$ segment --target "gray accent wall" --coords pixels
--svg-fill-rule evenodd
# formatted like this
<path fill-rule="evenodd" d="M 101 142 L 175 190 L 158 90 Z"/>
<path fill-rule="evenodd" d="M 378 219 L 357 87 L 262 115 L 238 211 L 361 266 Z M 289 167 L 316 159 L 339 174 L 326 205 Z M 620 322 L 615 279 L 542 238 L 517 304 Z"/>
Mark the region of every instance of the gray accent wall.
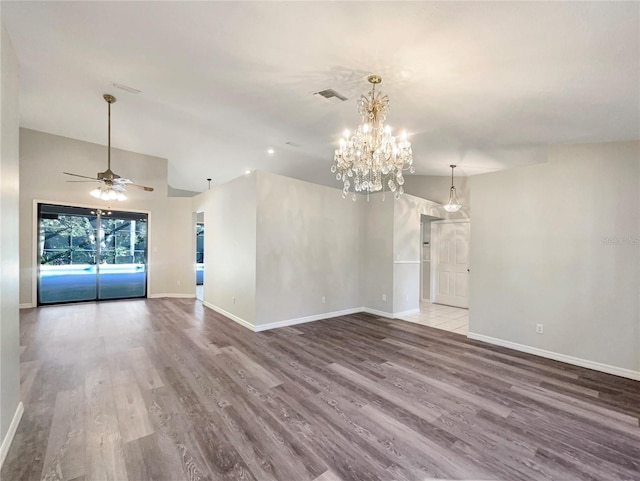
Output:
<path fill-rule="evenodd" d="M 4 441 L 20 400 L 20 382 L 19 299 L 18 287 L 19 283 L 19 240 L 18 236 L 19 222 L 18 212 L 19 194 L 19 65 L 10 39 L 3 24 L 1 24 L 1 88 L 0 107 L 1 113 L 0 136 L 0 323 L 0 442 Z"/>
<path fill-rule="evenodd" d="M 640 368 L 640 244 L 640 142 L 619 142 L 550 147 L 548 163 L 472 177 L 474 211 L 471 241 L 471 269 L 470 332 L 518 344 L 638 372 Z M 544 334 L 536 334 L 535 324 L 544 324 Z"/>

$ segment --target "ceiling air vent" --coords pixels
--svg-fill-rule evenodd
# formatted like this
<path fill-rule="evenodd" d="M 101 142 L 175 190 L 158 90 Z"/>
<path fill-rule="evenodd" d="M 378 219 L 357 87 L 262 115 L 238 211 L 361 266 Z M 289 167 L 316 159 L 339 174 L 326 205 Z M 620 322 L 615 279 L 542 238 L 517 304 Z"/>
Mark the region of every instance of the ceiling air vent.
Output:
<path fill-rule="evenodd" d="M 349 100 L 344 96 L 332 89 L 327 89 L 314 93 L 314 95 L 319 95 L 327 99 L 336 98 L 342 101 L 344 101 Z"/>

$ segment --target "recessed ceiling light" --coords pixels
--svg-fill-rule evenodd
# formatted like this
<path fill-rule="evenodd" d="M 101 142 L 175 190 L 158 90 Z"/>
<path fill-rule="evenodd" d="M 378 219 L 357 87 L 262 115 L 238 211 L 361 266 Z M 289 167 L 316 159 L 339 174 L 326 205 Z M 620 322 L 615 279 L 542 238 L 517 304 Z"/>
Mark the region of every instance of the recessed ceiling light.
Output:
<path fill-rule="evenodd" d="M 272 155 L 276 152 L 275 151 L 273 148 L 269 148 L 267 151 L 267 153 L 270 155 Z"/>
<path fill-rule="evenodd" d="M 251 173 L 251 170 L 247 169 L 246 171 L 245 169 L 245 174 L 247 174 L 247 175 Z"/>

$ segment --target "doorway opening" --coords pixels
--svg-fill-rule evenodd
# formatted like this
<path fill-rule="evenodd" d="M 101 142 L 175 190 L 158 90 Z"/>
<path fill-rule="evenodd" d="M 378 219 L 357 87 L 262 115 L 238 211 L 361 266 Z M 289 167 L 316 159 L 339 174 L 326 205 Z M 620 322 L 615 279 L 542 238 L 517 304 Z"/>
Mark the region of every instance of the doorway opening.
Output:
<path fill-rule="evenodd" d="M 468 334 L 469 313 L 468 308 L 468 253 L 469 223 L 450 221 L 427 215 L 421 215 L 421 233 L 420 312 L 402 317 L 404 320 L 464 335 Z"/>
<path fill-rule="evenodd" d="M 195 258 L 196 265 L 196 298 L 201 301 L 203 300 L 204 282 L 204 234 L 205 236 L 204 227 L 204 212 L 196 212 L 196 219 L 195 229 L 196 239 L 196 253 L 195 251 L 196 259 Z"/>
<path fill-rule="evenodd" d="M 147 242 L 148 214 L 140 213 L 49 204 L 38 204 L 38 253 L 37 304 L 42 305 L 73 302 L 147 297 Z"/>
<path fill-rule="evenodd" d="M 442 220 L 442 218 L 423 214 L 421 216 L 421 234 L 420 257 L 421 261 L 420 278 L 420 302 L 430 303 L 433 299 L 432 292 L 432 271 L 431 267 L 432 247 L 432 222 Z"/>

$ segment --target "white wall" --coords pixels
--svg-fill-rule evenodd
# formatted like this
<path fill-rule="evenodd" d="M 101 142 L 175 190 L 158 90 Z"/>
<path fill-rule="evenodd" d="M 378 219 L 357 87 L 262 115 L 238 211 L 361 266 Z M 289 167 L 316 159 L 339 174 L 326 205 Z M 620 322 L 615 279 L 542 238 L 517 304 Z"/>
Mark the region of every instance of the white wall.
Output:
<path fill-rule="evenodd" d="M 250 328 L 261 329 L 363 308 L 389 315 L 419 308 L 420 262 L 420 223 L 422 214 L 442 216 L 434 203 L 408 195 L 397 201 L 389 194 L 383 202 L 381 194 L 359 196 L 356 202 L 342 198 L 341 190 L 259 171 L 211 189 L 193 198 L 192 211 L 204 211 L 206 229 L 204 299 L 206 304 Z"/>
<path fill-rule="evenodd" d="M 341 190 L 263 172 L 257 172 L 257 272 L 256 325 L 262 325 L 332 312 L 361 307 L 359 291 L 360 276 L 359 271 L 360 219 L 361 203 L 342 199 Z"/>
<path fill-rule="evenodd" d="M 404 184 L 405 192 L 414 196 L 432 201 L 443 205 L 448 202 L 451 183 L 451 176 L 436 176 L 406 175 Z M 447 213 L 443 210 L 443 217 L 450 219 L 469 219 L 471 215 L 471 184 L 470 177 L 454 175 L 454 182 L 458 198 L 463 207 L 456 213 Z"/>
<path fill-rule="evenodd" d="M 422 285 L 421 299 L 426 300 L 430 300 L 431 274 L 431 225 L 432 219 L 428 219 L 423 216 L 422 223 L 422 258 L 421 256 L 422 264 L 422 280 L 421 287 Z"/>
<path fill-rule="evenodd" d="M 410 195 L 406 194 L 394 201 L 393 226 L 393 311 L 396 315 L 419 309 L 420 297 L 420 278 L 421 246 L 422 240 L 421 225 L 422 215 L 427 215 L 435 217 L 444 217 L 445 211 L 436 203 Z"/>
<path fill-rule="evenodd" d="M 549 163 L 472 177 L 474 215 L 471 242 L 471 271 L 470 332 L 475 334 L 619 368 L 640 374 L 640 245 L 640 142 L 621 142 L 554 147 L 549 150 Z M 544 335 L 535 334 L 535 325 L 544 324 Z"/>
<path fill-rule="evenodd" d="M 406 194 L 397 199 L 390 195 L 378 193 L 370 195 L 368 203 L 363 195 L 357 199 L 362 205 L 362 232 L 360 244 L 361 288 L 362 305 L 366 308 L 393 316 L 419 309 L 420 295 L 421 215 L 428 215 L 438 218 L 443 218 L 445 213 L 441 206 L 431 201 Z M 386 301 L 382 300 L 382 295 L 386 295 Z"/>
<path fill-rule="evenodd" d="M 164 214 L 167 218 L 167 242 L 171 255 L 162 257 L 162 261 L 167 263 L 164 267 L 165 275 L 166 294 L 178 297 L 195 297 L 195 228 L 192 216 L 192 199 L 184 197 L 169 197 L 167 204 L 167 208 Z"/>
<path fill-rule="evenodd" d="M 361 204 L 362 214 L 362 222 L 359 229 L 361 233 L 360 246 L 360 255 L 361 281 L 360 285 L 362 306 L 391 316 L 394 311 L 393 280 L 393 258 L 394 200 L 393 195 L 386 193 L 384 201 L 382 194 L 370 194 L 368 202 L 365 196 L 358 196 L 357 204 Z M 382 300 L 382 295 L 386 295 L 386 301 Z M 354 225 L 354 229 L 358 227 Z"/>
<path fill-rule="evenodd" d="M 36 256 L 33 250 L 34 234 L 34 199 L 53 202 L 75 204 L 104 209 L 108 204 L 90 197 L 89 192 L 94 186 L 90 183 L 69 183 L 70 177 L 61 173 L 65 171 L 91 176 L 106 169 L 107 150 L 105 146 L 26 129 L 20 129 L 20 300 L 23 305 L 30 305 L 34 296 L 33 283 L 37 274 Z M 183 204 L 185 209 L 189 211 L 189 199 L 167 199 L 167 160 L 112 148 L 112 170 L 124 177 L 133 179 L 136 183 L 153 187 L 155 192 L 127 190 L 128 200 L 121 202 L 113 202 L 111 208 L 117 209 L 149 212 L 149 272 L 148 295 L 155 296 L 171 293 L 194 293 L 184 283 L 178 288 L 175 272 L 178 268 L 175 264 L 183 261 L 174 254 L 181 248 L 176 236 L 176 230 L 169 224 L 173 207 Z"/>
<path fill-rule="evenodd" d="M 205 260 L 203 301 L 210 307 L 222 312 L 249 327 L 255 325 L 256 315 L 256 189 L 257 173 L 240 177 L 221 185 L 216 186 L 192 198 L 191 212 L 203 211 L 205 228 Z M 192 241 L 191 256 L 195 256 L 195 240 Z M 192 213 L 188 218 L 193 219 Z"/>
<path fill-rule="evenodd" d="M 20 401 L 20 365 L 18 289 L 19 267 L 18 261 L 19 247 L 18 240 L 19 162 L 19 66 L 9 36 L 1 23 L 1 88 L 0 107 L 1 113 L 0 136 L 0 321 L 0 441 L 2 445 L 0 460 L 0 466 L 7 452 L 12 434 L 8 432 Z"/>

